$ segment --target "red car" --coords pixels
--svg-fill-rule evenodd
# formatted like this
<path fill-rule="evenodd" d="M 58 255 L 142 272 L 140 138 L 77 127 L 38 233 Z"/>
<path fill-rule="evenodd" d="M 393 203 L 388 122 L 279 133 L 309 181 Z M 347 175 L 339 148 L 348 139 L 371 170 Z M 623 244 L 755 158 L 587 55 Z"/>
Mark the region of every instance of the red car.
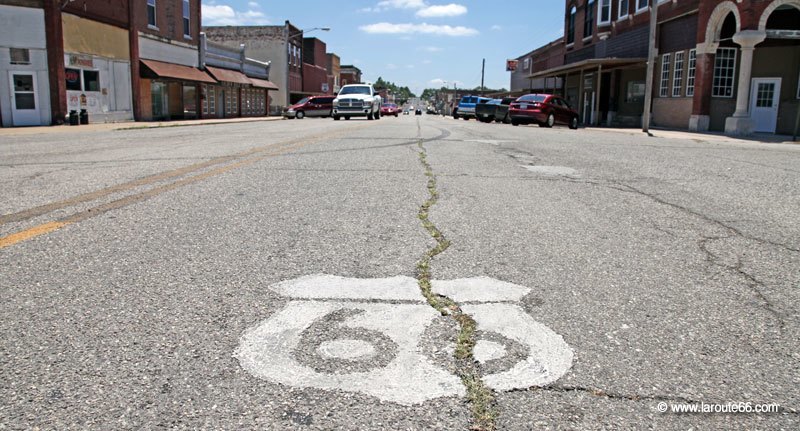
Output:
<path fill-rule="evenodd" d="M 395 104 L 391 103 L 386 103 L 381 106 L 381 116 L 388 116 L 392 115 L 396 117 L 397 117 L 400 111 L 399 107 Z"/>
<path fill-rule="evenodd" d="M 579 114 L 562 98 L 558 96 L 549 94 L 528 94 L 519 98 L 510 105 L 509 112 L 510 121 L 514 125 L 536 123 L 541 127 L 552 127 L 556 124 L 563 124 L 567 125 L 572 129 L 577 129 L 579 122 Z"/>
<path fill-rule="evenodd" d="M 332 108 L 332 104 L 334 97 L 330 96 L 313 96 L 304 98 L 296 103 L 284 109 L 283 116 L 287 118 L 294 118 L 301 119 L 305 117 L 327 117 L 331 116 Z"/>

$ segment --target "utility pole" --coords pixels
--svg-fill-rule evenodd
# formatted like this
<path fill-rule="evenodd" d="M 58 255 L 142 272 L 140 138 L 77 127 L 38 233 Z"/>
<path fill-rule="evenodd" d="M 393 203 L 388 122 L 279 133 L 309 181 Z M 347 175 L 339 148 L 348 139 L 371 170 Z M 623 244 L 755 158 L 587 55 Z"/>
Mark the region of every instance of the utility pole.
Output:
<path fill-rule="evenodd" d="M 649 43 L 645 95 L 642 124 L 642 129 L 644 133 L 649 133 L 652 100 L 654 68 L 656 57 L 656 46 L 655 48 L 657 25 L 657 20 L 658 0 L 651 0 L 650 16 Z"/>
<path fill-rule="evenodd" d="M 484 87 L 485 67 L 485 57 L 482 62 L 481 84 L 481 89 L 480 87 L 481 93 L 481 95 L 483 95 Z"/>

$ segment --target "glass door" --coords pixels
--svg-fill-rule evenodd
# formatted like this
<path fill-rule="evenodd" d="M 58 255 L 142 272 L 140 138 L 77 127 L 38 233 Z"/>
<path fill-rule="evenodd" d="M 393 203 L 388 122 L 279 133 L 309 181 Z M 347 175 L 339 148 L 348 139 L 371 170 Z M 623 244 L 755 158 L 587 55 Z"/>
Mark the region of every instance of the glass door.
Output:
<path fill-rule="evenodd" d="M 41 125 L 41 120 L 39 111 L 37 108 L 37 98 L 36 77 L 34 73 L 20 72 L 10 72 L 10 79 L 12 94 L 12 120 L 14 126 L 24 126 Z"/>
<path fill-rule="evenodd" d="M 168 105 L 167 84 L 160 82 L 151 82 L 151 90 L 152 112 L 153 120 L 163 120 L 168 118 Z"/>

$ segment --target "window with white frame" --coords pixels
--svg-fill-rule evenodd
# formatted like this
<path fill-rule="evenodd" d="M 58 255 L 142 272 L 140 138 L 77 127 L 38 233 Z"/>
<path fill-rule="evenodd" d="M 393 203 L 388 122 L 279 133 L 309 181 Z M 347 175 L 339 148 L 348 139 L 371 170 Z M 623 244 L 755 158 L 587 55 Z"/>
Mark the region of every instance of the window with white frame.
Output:
<path fill-rule="evenodd" d="M 667 97 L 669 94 L 669 78 L 670 68 L 671 54 L 663 54 L 662 57 L 661 69 L 660 90 L 659 97 Z"/>
<path fill-rule="evenodd" d="M 190 22 L 190 0 L 183 0 L 183 8 L 182 12 L 183 20 L 183 33 L 185 37 L 191 37 Z"/>
<path fill-rule="evenodd" d="M 529 71 L 530 65 L 530 57 L 526 58 L 525 58 L 523 62 L 523 68 L 525 71 Z"/>
<path fill-rule="evenodd" d="M 618 3 L 618 18 L 623 18 L 628 16 L 629 12 L 629 0 L 619 0 Z"/>
<path fill-rule="evenodd" d="M 684 60 L 684 51 L 679 51 L 675 53 L 674 62 L 673 78 L 672 95 L 674 97 L 680 97 L 682 93 L 683 76 Z"/>
<path fill-rule="evenodd" d="M 568 25 L 567 44 L 571 44 L 574 43 L 575 36 L 576 16 L 577 12 L 577 8 L 573 6 L 570 11 L 568 21 Z"/>
<path fill-rule="evenodd" d="M 584 27 L 583 38 L 587 38 L 591 37 L 593 33 L 594 23 L 594 14 L 595 0 L 588 0 L 585 7 L 585 12 Z"/>
<path fill-rule="evenodd" d="M 611 19 L 611 0 L 600 0 L 598 7 L 599 8 L 598 15 L 598 25 L 609 24 Z"/>
<path fill-rule="evenodd" d="M 156 0 L 147 0 L 147 12 L 148 26 L 156 27 L 157 23 L 156 16 Z"/>
<path fill-rule="evenodd" d="M 639 12 L 644 10 L 648 7 L 649 3 L 649 0 L 636 0 L 636 11 Z"/>
<path fill-rule="evenodd" d="M 735 73 L 736 57 L 736 48 L 718 48 L 716 52 L 713 77 L 712 92 L 712 97 L 733 97 L 733 90 Z"/>
<path fill-rule="evenodd" d="M 689 50 L 688 67 L 687 72 L 686 95 L 690 97 L 694 95 L 695 80 L 696 70 L 696 49 Z"/>

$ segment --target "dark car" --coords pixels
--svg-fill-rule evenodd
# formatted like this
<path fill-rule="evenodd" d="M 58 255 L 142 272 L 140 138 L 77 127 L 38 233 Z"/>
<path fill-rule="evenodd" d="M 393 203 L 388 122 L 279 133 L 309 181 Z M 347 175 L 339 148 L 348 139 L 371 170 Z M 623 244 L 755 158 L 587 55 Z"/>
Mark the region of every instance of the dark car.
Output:
<path fill-rule="evenodd" d="M 508 114 L 510 104 L 517 99 L 513 97 L 509 97 L 501 99 L 493 99 L 487 102 L 477 104 L 475 109 L 477 120 L 488 123 L 492 121 L 498 122 L 511 123 Z"/>
<path fill-rule="evenodd" d="M 386 103 L 381 106 L 381 116 L 390 116 L 392 115 L 396 117 L 399 115 L 400 109 L 396 104 L 390 103 Z"/>
<path fill-rule="evenodd" d="M 302 99 L 298 102 L 284 109 L 283 116 L 287 118 L 294 118 L 301 119 L 307 116 L 310 117 L 326 117 L 331 116 L 332 108 L 332 103 L 335 97 L 329 96 L 310 96 Z"/>
<path fill-rule="evenodd" d="M 528 94 L 519 98 L 510 105 L 509 111 L 509 115 L 512 125 L 537 123 L 541 127 L 552 127 L 556 124 L 563 124 L 567 125 L 572 129 L 577 129 L 579 122 L 579 114 L 562 98 L 558 96 L 549 94 Z"/>

